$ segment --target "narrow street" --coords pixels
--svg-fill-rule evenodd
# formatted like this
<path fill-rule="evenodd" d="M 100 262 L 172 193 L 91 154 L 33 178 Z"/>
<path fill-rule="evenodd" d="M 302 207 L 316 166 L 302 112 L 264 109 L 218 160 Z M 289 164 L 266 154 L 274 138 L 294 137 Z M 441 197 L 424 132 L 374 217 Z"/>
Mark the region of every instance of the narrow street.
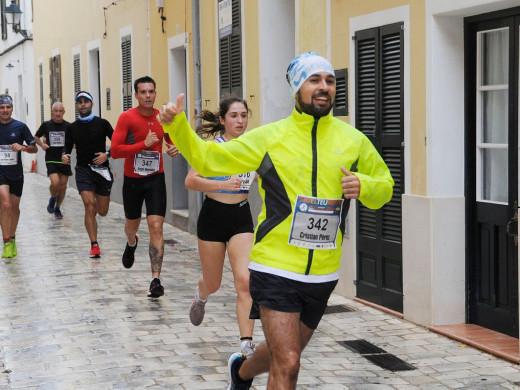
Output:
<path fill-rule="evenodd" d="M 89 259 L 90 244 L 83 223 L 83 207 L 77 191 L 70 188 L 62 208 L 64 219 L 58 221 L 44 210 L 48 199 L 48 179 L 33 173 L 26 173 L 17 238 L 18 257 L 0 260 L 0 389 L 226 389 L 228 384 L 227 361 L 230 354 L 238 350 L 238 330 L 234 312 L 235 300 L 231 271 L 226 264 L 222 289 L 211 298 L 206 308 L 206 318 L 200 327 L 193 327 L 189 321 L 188 311 L 200 269 L 195 236 L 165 224 L 165 258 L 161 278 L 166 295 L 158 299 L 147 298 L 147 292 L 151 276 L 148 255 L 148 236 L 145 220 L 141 226 L 135 266 L 129 270 L 123 268 L 120 258 L 125 245 L 123 207 L 112 202 L 108 217 L 99 218 L 99 239 L 102 255 L 100 259 Z M 433 333 L 424 328 L 333 294 L 329 305 L 353 310 L 326 314 L 302 358 L 298 389 L 520 389 L 520 367 Z M 363 355 L 345 347 L 341 341 L 363 340 L 385 351 Z M 377 357 L 398 359 L 400 372 L 382 368 L 369 360 Z M 267 375 L 256 378 L 252 389 L 265 389 Z M 259 322 L 254 332 L 257 343 L 264 339 Z"/>

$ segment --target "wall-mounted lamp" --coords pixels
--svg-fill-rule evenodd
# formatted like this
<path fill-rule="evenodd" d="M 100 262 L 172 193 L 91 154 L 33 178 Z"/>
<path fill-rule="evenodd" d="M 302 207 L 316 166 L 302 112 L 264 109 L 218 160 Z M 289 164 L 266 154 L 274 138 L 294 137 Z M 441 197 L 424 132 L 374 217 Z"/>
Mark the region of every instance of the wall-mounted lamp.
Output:
<path fill-rule="evenodd" d="M 18 62 L 19 64 L 19 60 L 13 60 L 9 62 L 6 66 L 6 68 L 8 68 L 10 70 L 15 67 L 12 63 L 13 62 Z"/>
<path fill-rule="evenodd" d="M 156 0 L 156 6 L 158 10 L 158 13 L 160 13 L 160 17 L 162 26 L 162 33 L 165 33 L 164 26 L 165 20 L 166 22 L 166 18 L 164 15 L 164 0 Z"/>
<path fill-rule="evenodd" d="M 14 0 L 12 0 L 10 5 L 2 11 L 6 18 L 7 24 L 11 24 L 13 31 L 19 33 L 26 38 L 28 37 L 26 30 L 21 30 L 21 20 L 22 12 L 20 8 L 16 4 Z"/>

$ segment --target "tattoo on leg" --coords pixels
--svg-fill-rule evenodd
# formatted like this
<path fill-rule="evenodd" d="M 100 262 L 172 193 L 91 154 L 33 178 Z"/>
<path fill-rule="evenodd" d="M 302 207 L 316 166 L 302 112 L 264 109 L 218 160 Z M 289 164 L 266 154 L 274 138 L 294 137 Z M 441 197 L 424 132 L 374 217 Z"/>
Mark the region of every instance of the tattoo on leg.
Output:
<path fill-rule="evenodd" d="M 151 268 L 152 272 L 156 272 L 160 273 L 161 271 L 163 260 L 163 255 L 159 256 L 159 249 L 155 247 L 150 243 L 149 248 L 149 257 L 150 255 Z"/>

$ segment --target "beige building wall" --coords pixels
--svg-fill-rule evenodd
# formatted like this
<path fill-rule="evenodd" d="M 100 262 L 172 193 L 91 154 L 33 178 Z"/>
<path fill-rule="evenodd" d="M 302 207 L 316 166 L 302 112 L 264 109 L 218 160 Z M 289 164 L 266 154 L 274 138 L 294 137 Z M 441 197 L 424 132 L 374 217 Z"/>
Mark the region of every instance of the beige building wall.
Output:
<path fill-rule="evenodd" d="M 35 69 L 36 91 L 39 92 L 38 73 L 38 63 L 43 62 L 43 72 L 45 120 L 50 118 L 49 84 L 49 58 L 56 54 L 61 55 L 61 68 L 62 98 L 67 111 L 65 119 L 74 121 L 73 54 L 79 53 L 81 64 L 81 88 L 88 91 L 90 87 L 89 50 L 98 48 L 100 56 L 101 115 L 115 125 L 122 110 L 121 36 L 130 35 L 132 40 L 132 79 L 147 75 L 153 77 L 157 84 L 157 102 L 168 102 L 168 84 L 167 37 L 184 31 L 187 25 L 191 26 L 191 20 L 185 21 L 185 1 L 171 1 L 167 3 L 163 13 L 166 18 L 164 23 L 165 33 L 162 32 L 161 19 L 154 0 L 117 1 L 108 5 L 105 0 L 92 0 L 79 6 L 77 1 L 57 0 L 48 0 L 44 2 L 34 2 L 35 19 L 34 23 Z M 110 88 L 111 96 L 111 110 L 106 109 L 106 88 Z"/>

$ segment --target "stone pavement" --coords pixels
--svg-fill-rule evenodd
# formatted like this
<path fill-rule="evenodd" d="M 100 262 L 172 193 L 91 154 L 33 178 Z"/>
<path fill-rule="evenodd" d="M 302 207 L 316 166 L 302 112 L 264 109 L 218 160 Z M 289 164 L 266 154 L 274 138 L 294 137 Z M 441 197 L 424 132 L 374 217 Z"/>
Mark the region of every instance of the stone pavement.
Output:
<path fill-rule="evenodd" d="M 37 174 L 26 173 L 21 217 L 17 233 L 18 255 L 15 259 L 1 259 L 0 267 L 0 389 L 227 389 L 227 359 L 239 346 L 234 310 L 235 300 L 230 269 L 226 266 L 221 290 L 209 299 L 205 321 L 198 327 L 191 326 L 188 317 L 188 310 L 200 270 L 195 237 L 165 224 L 165 239 L 175 245 L 166 245 L 162 279 L 166 293 L 160 300 L 146 297 L 151 276 L 148 258 L 148 237 L 145 220 L 141 227 L 136 263 L 132 269 L 126 271 L 121 264 L 121 254 L 125 244 L 123 231 L 124 217 L 122 206 L 112 202 L 108 216 L 99 220 L 101 259 L 89 259 L 90 245 L 83 224 L 83 207 L 76 190 L 70 188 L 62 208 L 64 220 L 56 220 L 44 210 L 48 199 L 48 179 Z M 354 311 L 326 314 L 302 358 L 298 389 L 520 389 L 520 367 L 433 333 L 424 328 L 333 294 L 329 305 L 344 305 Z M 404 371 L 391 371 L 373 364 L 363 356 L 346 348 L 338 342 L 364 339 L 416 368 Z M 264 389 L 267 376 L 256 378 L 253 389 Z M 255 341 L 263 340 L 260 324 L 255 328 Z"/>

